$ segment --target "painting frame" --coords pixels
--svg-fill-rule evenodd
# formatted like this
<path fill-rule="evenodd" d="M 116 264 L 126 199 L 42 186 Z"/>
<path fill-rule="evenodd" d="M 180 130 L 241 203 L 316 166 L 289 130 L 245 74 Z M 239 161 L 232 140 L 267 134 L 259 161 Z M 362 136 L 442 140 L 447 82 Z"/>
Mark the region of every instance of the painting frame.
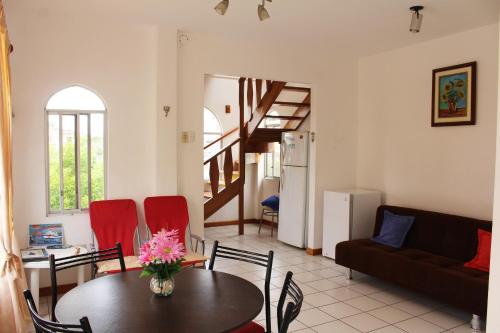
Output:
<path fill-rule="evenodd" d="M 477 61 L 435 69 L 433 70 L 432 83 L 432 102 L 431 125 L 433 127 L 453 126 L 472 125 L 476 125 L 476 96 L 477 74 Z M 462 84 L 454 86 L 454 81 Z"/>

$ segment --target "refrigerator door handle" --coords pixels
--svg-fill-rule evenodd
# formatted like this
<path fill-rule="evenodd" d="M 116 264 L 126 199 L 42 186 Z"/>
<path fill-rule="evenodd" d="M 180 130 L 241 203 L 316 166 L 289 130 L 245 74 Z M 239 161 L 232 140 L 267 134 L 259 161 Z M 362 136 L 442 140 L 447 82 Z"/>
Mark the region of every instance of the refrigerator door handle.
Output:
<path fill-rule="evenodd" d="M 283 170 L 283 166 L 285 163 L 286 154 L 287 140 L 285 138 L 282 140 L 281 149 L 281 166 Z"/>
<path fill-rule="evenodd" d="M 284 185 L 284 181 L 285 177 L 284 176 L 285 172 L 283 167 L 280 169 L 282 169 L 280 175 L 280 183 L 281 193 L 283 190 Z"/>

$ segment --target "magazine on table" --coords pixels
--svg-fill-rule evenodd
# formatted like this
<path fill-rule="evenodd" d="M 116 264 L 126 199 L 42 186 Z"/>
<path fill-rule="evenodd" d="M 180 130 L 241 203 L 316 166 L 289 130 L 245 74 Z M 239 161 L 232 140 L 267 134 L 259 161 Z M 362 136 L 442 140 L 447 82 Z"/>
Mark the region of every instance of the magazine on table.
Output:
<path fill-rule="evenodd" d="M 48 254 L 45 248 L 28 248 L 26 249 L 21 249 L 21 255 L 23 262 L 42 261 L 47 259 L 48 258 Z"/>

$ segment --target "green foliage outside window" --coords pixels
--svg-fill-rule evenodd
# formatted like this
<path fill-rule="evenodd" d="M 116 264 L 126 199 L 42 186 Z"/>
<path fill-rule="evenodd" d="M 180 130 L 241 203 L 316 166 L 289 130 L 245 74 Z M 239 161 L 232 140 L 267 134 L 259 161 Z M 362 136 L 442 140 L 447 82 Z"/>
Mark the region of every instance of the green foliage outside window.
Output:
<path fill-rule="evenodd" d="M 62 170 L 60 169 L 61 165 L 59 147 L 59 115 L 50 114 L 49 117 L 48 162 L 49 180 L 49 204 L 51 212 L 58 212 L 62 210 L 60 200 L 61 186 L 60 181 L 62 172 L 63 184 L 62 188 L 63 196 L 63 210 L 88 209 L 90 201 L 104 199 L 104 140 L 102 130 L 96 133 L 91 129 L 92 137 L 91 135 L 90 153 L 91 157 L 90 164 L 90 176 L 88 168 L 89 164 L 88 125 L 88 119 L 89 115 L 85 114 L 79 115 L 80 129 L 80 150 L 79 155 L 80 161 L 79 170 L 77 170 L 76 141 L 75 135 L 76 131 L 76 122 L 73 121 L 73 128 L 68 127 L 68 122 L 63 124 L 62 143 Z M 78 176 L 80 180 L 80 199 L 81 205 L 79 208 L 78 199 Z M 94 119 L 101 122 L 98 127 L 102 129 L 103 126 L 103 118 L 101 114 L 99 119 Z M 76 115 L 64 115 L 61 117 L 76 117 Z M 89 181 L 91 186 L 90 197 L 89 196 Z M 92 122 L 94 118 L 92 114 Z"/>

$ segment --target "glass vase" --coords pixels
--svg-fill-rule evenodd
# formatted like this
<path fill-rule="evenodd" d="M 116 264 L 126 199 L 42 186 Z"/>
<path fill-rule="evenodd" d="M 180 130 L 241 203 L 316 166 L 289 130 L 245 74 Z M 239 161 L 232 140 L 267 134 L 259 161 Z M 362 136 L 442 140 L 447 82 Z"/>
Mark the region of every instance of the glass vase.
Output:
<path fill-rule="evenodd" d="M 150 284 L 150 288 L 152 292 L 156 295 L 161 296 L 169 296 L 173 293 L 174 289 L 174 281 L 173 277 L 167 278 L 160 278 L 157 276 L 153 276 L 151 279 Z"/>

